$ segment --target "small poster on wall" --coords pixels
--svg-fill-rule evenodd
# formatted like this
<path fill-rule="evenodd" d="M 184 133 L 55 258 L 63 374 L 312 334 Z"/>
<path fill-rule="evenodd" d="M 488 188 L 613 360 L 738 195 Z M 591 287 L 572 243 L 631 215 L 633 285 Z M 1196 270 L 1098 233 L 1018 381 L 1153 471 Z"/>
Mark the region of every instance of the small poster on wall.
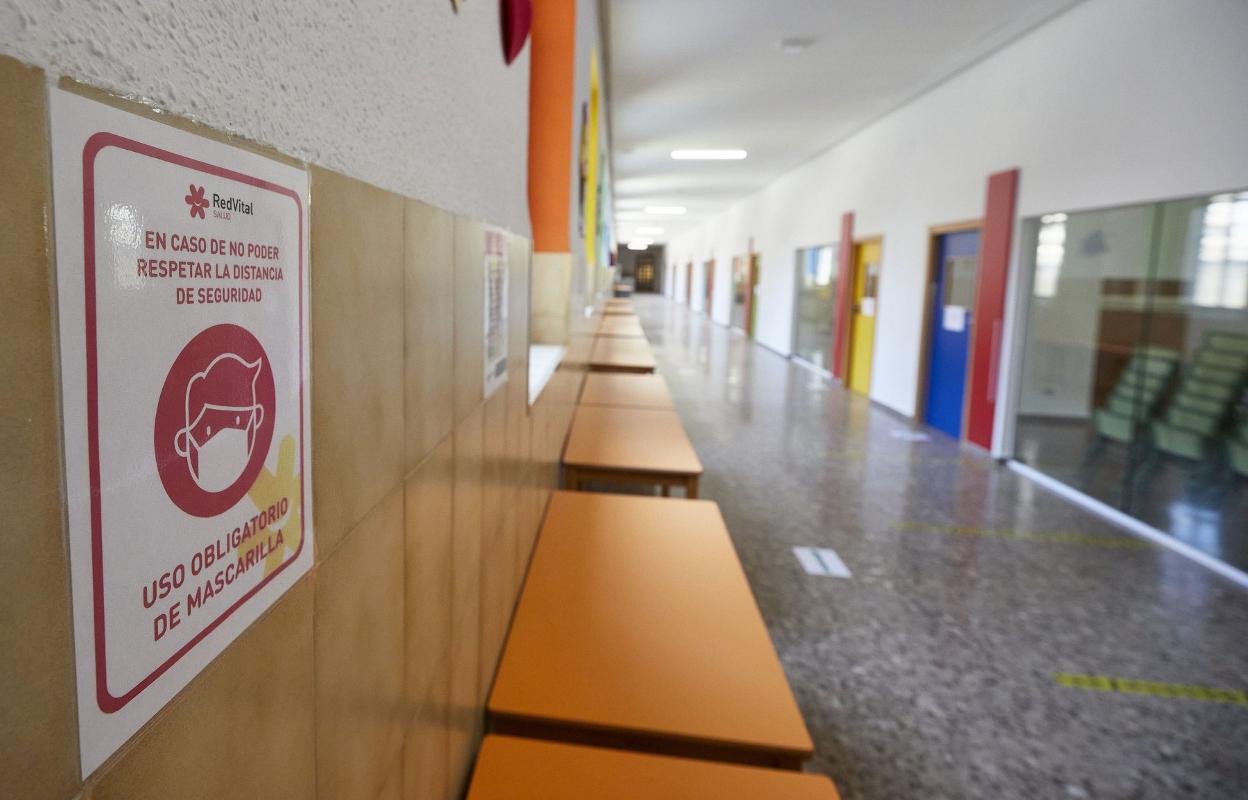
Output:
<path fill-rule="evenodd" d="M 489 398 L 497 388 L 507 381 L 508 325 L 508 261 L 506 236 L 503 232 L 487 228 L 485 232 L 484 351 L 484 397 Z"/>
<path fill-rule="evenodd" d="M 90 774 L 309 570 L 313 559 L 310 488 L 306 172 L 58 89 L 50 96 L 66 484 L 82 774 Z"/>

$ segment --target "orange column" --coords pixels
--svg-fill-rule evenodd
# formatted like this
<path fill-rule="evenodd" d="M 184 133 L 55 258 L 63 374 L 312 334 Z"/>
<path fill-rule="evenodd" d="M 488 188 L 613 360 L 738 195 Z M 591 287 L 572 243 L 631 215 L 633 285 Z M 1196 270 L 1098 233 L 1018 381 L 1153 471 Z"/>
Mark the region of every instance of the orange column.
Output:
<path fill-rule="evenodd" d="M 569 229 L 571 170 L 573 163 L 573 124 L 576 12 L 576 0 L 542 0 L 533 4 L 530 99 L 528 192 L 534 252 L 570 252 Z"/>

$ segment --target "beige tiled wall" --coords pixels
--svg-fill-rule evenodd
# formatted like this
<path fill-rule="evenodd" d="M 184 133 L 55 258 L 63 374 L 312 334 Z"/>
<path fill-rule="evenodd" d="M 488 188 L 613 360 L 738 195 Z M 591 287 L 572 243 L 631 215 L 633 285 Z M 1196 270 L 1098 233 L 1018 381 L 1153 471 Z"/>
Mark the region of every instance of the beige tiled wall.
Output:
<path fill-rule="evenodd" d="M 558 457 L 583 375 L 584 348 L 573 342 L 566 361 L 533 408 L 527 402 L 530 248 L 524 237 L 510 235 L 509 381 L 486 401 L 482 396 L 484 225 L 321 169 L 311 168 L 312 451 L 316 566 L 86 782 L 79 780 L 66 538 L 62 503 L 53 276 L 47 225 L 51 215 L 44 75 L 0 57 L 0 266 L 4 276 L 0 318 L 0 406 L 5 414 L 0 451 L 0 506 L 8 511 L 0 556 L 0 794 L 34 800 L 83 798 L 449 798 L 462 792 L 483 728 L 483 709 L 548 495 L 557 478 Z"/>
<path fill-rule="evenodd" d="M 13 797 L 69 797 L 77 788 L 76 726 L 66 542 L 63 534 L 54 341 L 54 320 L 49 259 L 50 180 L 44 74 L 0 57 L 0 279 L 0 507 L 4 513 L 0 545 L 0 786 L 13 788 Z"/>

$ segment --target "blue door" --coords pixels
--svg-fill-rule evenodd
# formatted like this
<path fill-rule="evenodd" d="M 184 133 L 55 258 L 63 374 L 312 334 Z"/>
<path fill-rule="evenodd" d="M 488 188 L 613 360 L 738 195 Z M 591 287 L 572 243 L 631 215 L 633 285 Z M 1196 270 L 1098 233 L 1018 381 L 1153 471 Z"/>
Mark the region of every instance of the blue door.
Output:
<path fill-rule="evenodd" d="M 979 241 L 979 231 L 967 231 L 942 235 L 938 238 L 936 271 L 932 313 L 931 347 L 925 422 L 958 439 L 961 435 L 964 394 L 972 320 Z"/>

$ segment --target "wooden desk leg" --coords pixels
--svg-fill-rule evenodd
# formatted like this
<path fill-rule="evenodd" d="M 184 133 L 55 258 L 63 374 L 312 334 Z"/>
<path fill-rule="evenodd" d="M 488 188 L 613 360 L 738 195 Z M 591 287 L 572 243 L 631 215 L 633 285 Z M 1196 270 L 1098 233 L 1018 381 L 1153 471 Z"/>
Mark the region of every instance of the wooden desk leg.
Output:
<path fill-rule="evenodd" d="M 689 499 L 698 499 L 698 484 L 699 480 L 698 476 L 690 476 L 686 482 L 686 497 Z"/>

